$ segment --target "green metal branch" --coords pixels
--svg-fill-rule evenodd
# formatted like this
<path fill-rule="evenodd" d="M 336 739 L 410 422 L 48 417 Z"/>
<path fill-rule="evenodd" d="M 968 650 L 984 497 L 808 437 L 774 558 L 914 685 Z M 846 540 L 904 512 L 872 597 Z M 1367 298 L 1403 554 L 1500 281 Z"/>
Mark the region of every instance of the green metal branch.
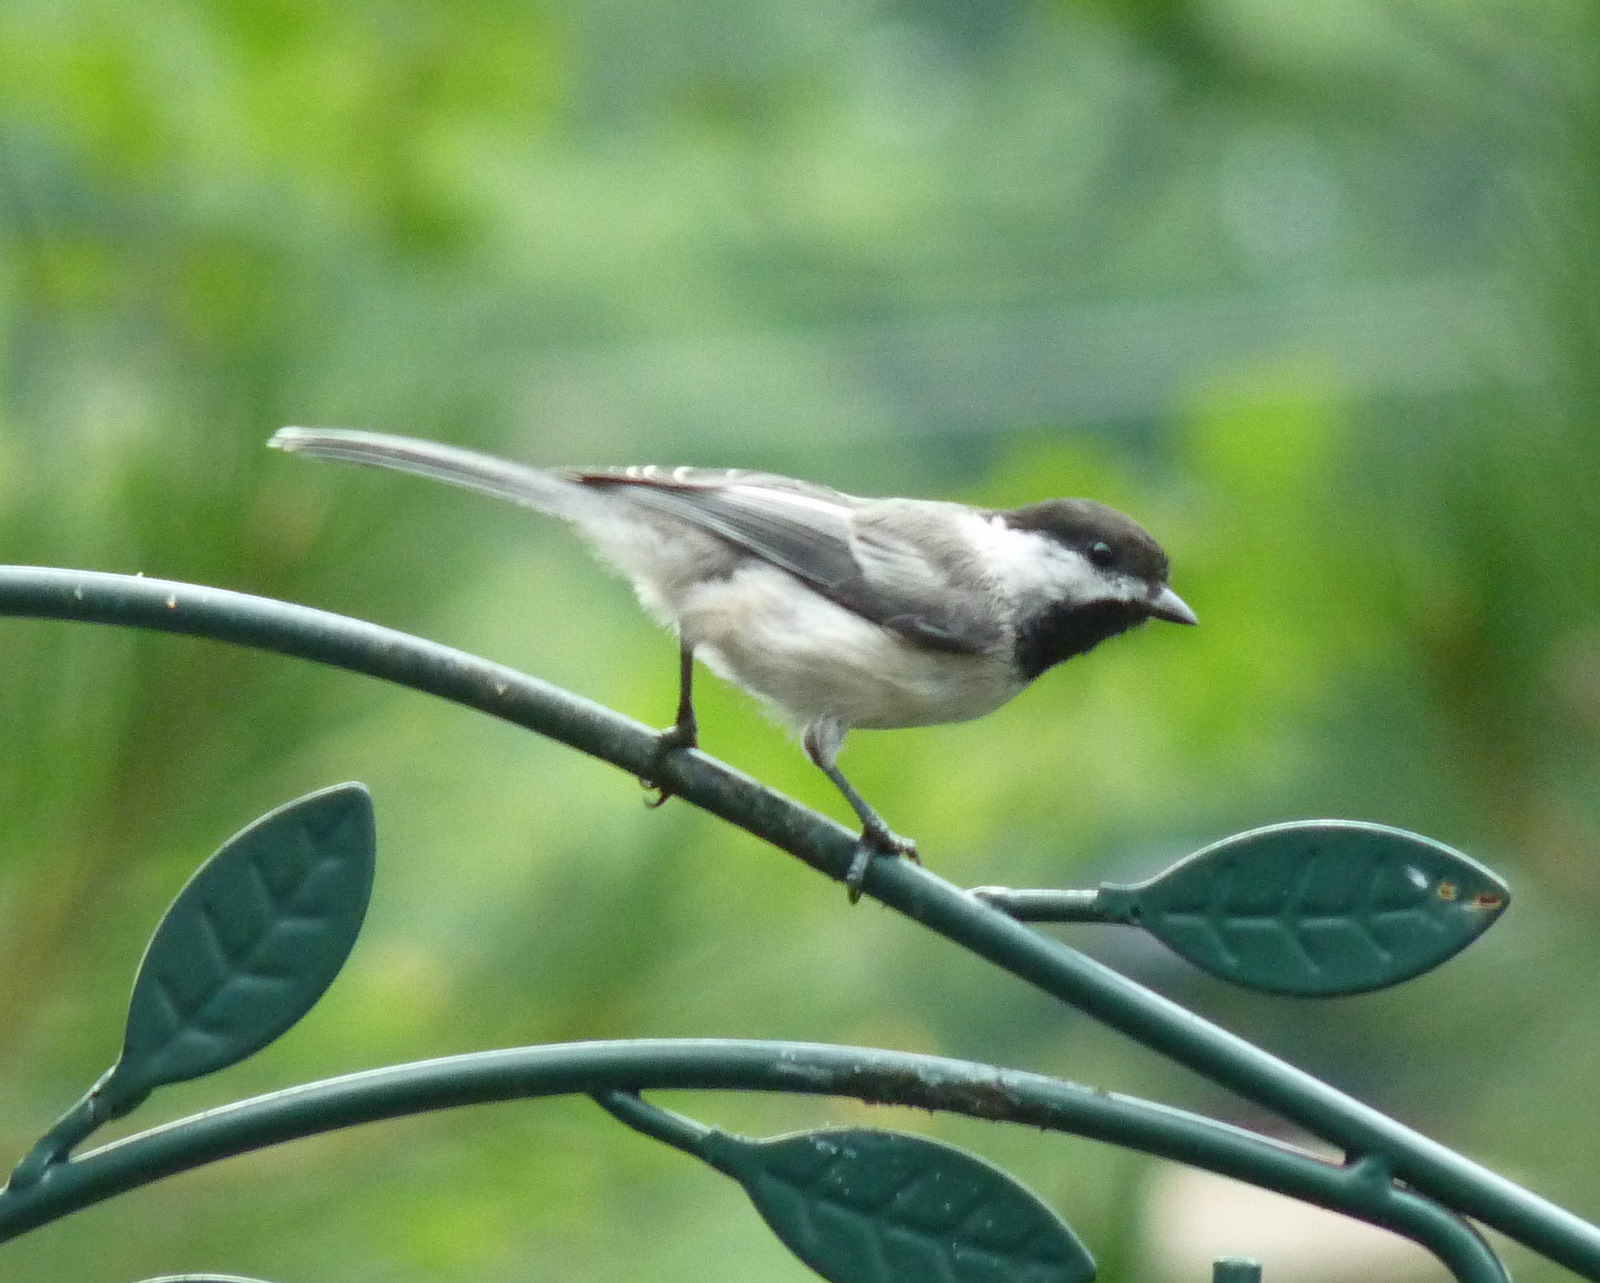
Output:
<path fill-rule="evenodd" d="M 208 637 L 343 667 L 438 695 L 554 738 L 639 775 L 650 773 L 674 794 L 772 843 L 839 881 L 844 879 L 856 847 L 855 834 L 698 751 L 676 752 L 657 764 L 653 729 L 509 668 L 405 634 L 310 608 L 199 586 L 107 574 L 32 567 L 0 567 L 0 614 L 96 622 Z M 962 889 L 907 861 L 883 859 L 872 862 L 864 889 L 879 900 L 1112 1027 L 1342 1148 L 1353 1159 L 1379 1160 L 1393 1178 L 1488 1225 L 1588 1278 L 1600 1280 L 1600 1229 L 1060 943 L 1035 932 Z"/>
<path fill-rule="evenodd" d="M 615 1096 L 650 1089 L 724 1089 L 854 1097 L 870 1103 L 903 1105 L 1078 1134 L 1156 1155 L 1270 1188 L 1403 1234 L 1435 1254 L 1464 1283 L 1508 1283 L 1494 1253 L 1465 1221 L 1370 1169 L 1337 1166 L 1244 1130 L 1175 1109 L 1038 1075 L 939 1057 L 822 1044 L 710 1039 L 576 1043 L 481 1052 L 366 1071 L 245 1100 L 124 1138 L 50 1168 L 34 1185 L 0 1195 L 0 1243 L 105 1198 L 219 1159 L 353 1125 L 470 1104 L 567 1094 L 593 1094 L 627 1122 L 691 1152 L 715 1131 Z"/>

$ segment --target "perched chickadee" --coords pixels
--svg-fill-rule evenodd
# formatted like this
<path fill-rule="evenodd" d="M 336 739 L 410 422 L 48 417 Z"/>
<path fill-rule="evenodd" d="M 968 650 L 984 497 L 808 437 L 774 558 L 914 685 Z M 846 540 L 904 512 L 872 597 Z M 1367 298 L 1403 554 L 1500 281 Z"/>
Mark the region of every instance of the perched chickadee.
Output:
<path fill-rule="evenodd" d="M 1089 499 L 1056 499 L 998 512 L 938 501 L 860 498 L 778 475 L 694 468 L 536 469 L 446 445 L 375 433 L 288 427 L 269 442 L 285 451 L 409 471 L 493 494 L 569 521 L 602 559 L 630 579 L 645 609 L 680 636 L 680 695 L 676 723 L 661 734 L 661 753 L 698 744 L 692 687 L 693 659 L 765 701 L 801 729 L 804 749 L 847 798 L 865 827 L 847 882 L 855 899 L 874 853 L 915 855 L 915 844 L 894 834 L 839 770 L 835 761 L 850 728 L 899 728 L 969 720 L 996 710 L 1050 668 L 1152 618 L 1193 625 L 1198 617 L 1168 584 L 1169 559 L 1153 538 L 1129 517 Z"/>

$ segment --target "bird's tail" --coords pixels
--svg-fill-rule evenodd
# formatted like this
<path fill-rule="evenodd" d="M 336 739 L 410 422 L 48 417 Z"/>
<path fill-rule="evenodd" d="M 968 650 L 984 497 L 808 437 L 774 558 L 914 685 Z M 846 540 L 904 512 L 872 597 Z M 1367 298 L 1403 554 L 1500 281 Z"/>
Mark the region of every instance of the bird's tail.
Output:
<path fill-rule="evenodd" d="M 561 517 L 578 518 L 587 497 L 582 488 L 556 474 L 469 450 L 413 438 L 357 430 L 284 427 L 271 438 L 268 445 L 287 452 L 401 470 L 481 491 Z"/>

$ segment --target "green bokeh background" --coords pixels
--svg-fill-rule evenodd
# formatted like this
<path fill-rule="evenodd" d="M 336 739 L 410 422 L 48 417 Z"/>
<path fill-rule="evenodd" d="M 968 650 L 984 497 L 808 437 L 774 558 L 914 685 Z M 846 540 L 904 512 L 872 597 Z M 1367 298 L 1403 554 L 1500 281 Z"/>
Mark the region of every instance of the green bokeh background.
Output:
<path fill-rule="evenodd" d="M 425 435 L 545 463 L 685 462 L 780 469 L 861 492 L 921 494 L 1000 506 L 1086 493 L 1132 512 L 1162 537 L 1201 629 L 1148 628 L 1050 676 L 1007 709 L 972 725 L 854 736 L 843 765 L 937 871 L 958 881 L 1071 886 L 1140 875 L 1229 832 L 1289 818 L 1347 815 L 1421 830 L 1492 863 L 1517 892 L 1506 921 L 1444 970 L 1390 993 L 1316 1004 L 1231 992 L 1109 928 L 1072 938 L 1176 998 L 1586 1215 L 1598 1216 L 1600 700 L 1600 19 L 1582 0 L 1056 0 L 806 1 L 9 0 L 0 10 L 0 559 L 192 579 L 353 613 L 494 657 L 657 724 L 671 716 L 676 651 L 563 531 L 515 509 L 412 479 L 287 458 L 262 448 L 281 423 L 337 424 Z M 1263 1124 L 1236 1101 L 1080 1019 L 680 803 L 649 812 L 630 778 L 487 719 L 341 673 L 195 641 L 9 620 L 0 624 L 0 1134 L 17 1157 L 115 1056 L 129 979 L 159 911 L 199 860 L 253 816 L 311 788 L 359 777 L 377 802 L 381 868 L 369 925 L 344 974 L 303 1025 L 242 1067 L 156 1095 L 136 1125 L 317 1076 L 489 1046 L 648 1034 L 784 1037 L 868 1043 L 1022 1066 Z M 101 1283 L 206 1267 L 293 1283 L 807 1279 L 726 1181 L 568 1101 L 499 1106 L 369 1128 L 238 1159 L 131 1194 L 0 1249 L 0 1278 Z M 1113 1283 L 1159 1277 L 1146 1225 L 1152 1165 L 1073 1139 L 821 1101 L 681 1097 L 698 1116 L 765 1135 L 829 1119 L 911 1127 L 971 1145 L 1023 1177 L 1074 1222 Z M 843 803 L 749 699 L 706 681 L 700 706 L 707 749 L 841 819 Z M 1555 1273 L 1513 1252 L 1519 1278 Z"/>

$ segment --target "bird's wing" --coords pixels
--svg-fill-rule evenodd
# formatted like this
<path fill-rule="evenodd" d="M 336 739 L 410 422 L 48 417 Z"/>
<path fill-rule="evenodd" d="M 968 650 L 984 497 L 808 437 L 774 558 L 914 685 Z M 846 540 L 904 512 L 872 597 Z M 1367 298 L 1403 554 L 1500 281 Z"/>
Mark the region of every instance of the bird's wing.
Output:
<path fill-rule="evenodd" d="M 635 506 L 677 519 L 718 536 L 756 556 L 781 567 L 824 592 L 857 573 L 849 548 L 850 520 L 849 500 L 831 489 L 758 473 L 684 468 L 634 467 L 623 469 L 564 471 L 560 474 L 593 489 L 623 492 Z"/>
<path fill-rule="evenodd" d="M 961 574 L 962 566 L 929 555 L 913 512 L 902 513 L 899 522 L 880 521 L 888 506 L 936 507 L 907 501 L 861 501 L 828 488 L 768 474 L 677 468 L 642 467 L 601 471 L 572 471 L 561 474 L 594 489 L 626 490 L 631 501 L 641 507 L 685 521 L 783 569 L 831 600 L 925 647 L 976 654 L 998 641 L 998 628 L 985 622 L 989 612 L 970 609 L 983 586 Z"/>
<path fill-rule="evenodd" d="M 954 504 L 918 500 L 888 499 L 860 501 L 854 512 L 852 548 L 861 579 L 876 604 L 875 619 L 911 639 L 934 649 L 980 653 L 1002 642 L 1005 629 L 997 618 L 995 585 L 969 540 L 967 524 L 981 519 Z"/>

